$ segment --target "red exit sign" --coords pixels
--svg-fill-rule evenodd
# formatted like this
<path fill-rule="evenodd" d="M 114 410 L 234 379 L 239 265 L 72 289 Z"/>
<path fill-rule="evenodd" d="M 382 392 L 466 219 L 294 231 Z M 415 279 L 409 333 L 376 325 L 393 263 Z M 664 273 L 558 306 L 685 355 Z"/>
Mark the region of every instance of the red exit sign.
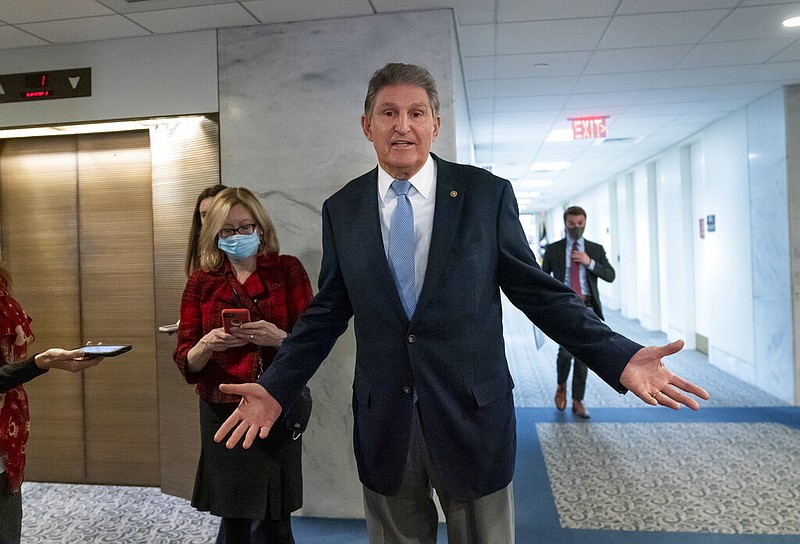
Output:
<path fill-rule="evenodd" d="M 597 138 L 605 138 L 608 136 L 607 125 L 608 116 L 592 116 L 590 117 L 569 118 L 572 124 L 573 140 Z"/>

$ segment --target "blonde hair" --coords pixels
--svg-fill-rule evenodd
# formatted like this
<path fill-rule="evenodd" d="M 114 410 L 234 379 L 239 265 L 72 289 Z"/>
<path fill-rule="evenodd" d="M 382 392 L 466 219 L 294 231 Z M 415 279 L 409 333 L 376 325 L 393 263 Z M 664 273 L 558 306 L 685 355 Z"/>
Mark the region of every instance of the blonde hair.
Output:
<path fill-rule="evenodd" d="M 225 258 L 225 253 L 217 247 L 218 233 L 222 228 L 232 208 L 237 205 L 242 205 L 252 214 L 257 226 L 260 242 L 257 254 L 262 255 L 273 253 L 279 253 L 280 247 L 272 220 L 256 196 L 248 189 L 241 187 L 229 187 L 218 193 L 207 213 L 205 223 L 201 230 L 199 240 L 200 268 L 206 272 L 218 269 L 222 264 Z"/>

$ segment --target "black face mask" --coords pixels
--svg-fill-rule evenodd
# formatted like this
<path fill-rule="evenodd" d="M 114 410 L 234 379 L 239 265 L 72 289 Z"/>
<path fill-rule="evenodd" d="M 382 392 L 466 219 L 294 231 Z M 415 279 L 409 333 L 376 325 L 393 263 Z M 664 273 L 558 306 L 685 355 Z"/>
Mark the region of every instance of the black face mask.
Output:
<path fill-rule="evenodd" d="M 573 228 L 568 228 L 567 230 L 571 239 L 576 241 L 582 237 L 585 229 L 585 227 L 571 227 Z"/>

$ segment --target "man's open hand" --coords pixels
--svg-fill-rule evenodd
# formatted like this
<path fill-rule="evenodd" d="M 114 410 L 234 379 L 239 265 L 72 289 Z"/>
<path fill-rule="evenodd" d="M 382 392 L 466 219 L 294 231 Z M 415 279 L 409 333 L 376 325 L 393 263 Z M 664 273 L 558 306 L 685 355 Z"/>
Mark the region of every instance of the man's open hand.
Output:
<path fill-rule="evenodd" d="M 652 405 L 662 405 L 676 410 L 683 404 L 694 410 L 699 410 L 699 403 L 681 392 L 690 393 L 706 401 L 710 396 L 704 389 L 672 373 L 662 362 L 662 358 L 676 353 L 682 349 L 684 345 L 683 340 L 678 340 L 664 346 L 651 346 L 640 349 L 631 359 L 621 374 L 620 383 L 645 402 Z"/>
<path fill-rule="evenodd" d="M 257 436 L 264 439 L 281 413 L 282 409 L 279 403 L 267 392 L 265 388 L 257 383 L 248 383 L 244 384 L 221 384 L 219 388 L 224 393 L 238 395 L 242 397 L 239 405 L 231 415 L 220 427 L 214 436 L 215 442 L 221 442 L 230 432 L 230 436 L 226 442 L 226 448 L 233 449 L 244 436 L 243 446 L 245 449 L 249 448 L 255 440 Z"/>

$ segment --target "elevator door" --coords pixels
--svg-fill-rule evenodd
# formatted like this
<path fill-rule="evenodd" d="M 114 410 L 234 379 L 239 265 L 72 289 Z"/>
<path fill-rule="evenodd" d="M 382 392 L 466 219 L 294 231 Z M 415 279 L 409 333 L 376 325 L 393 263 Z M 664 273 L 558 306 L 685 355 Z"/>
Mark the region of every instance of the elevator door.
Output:
<path fill-rule="evenodd" d="M 3 259 L 12 275 L 12 291 L 33 319 L 34 353 L 53 346 L 75 347 L 87 341 L 133 344 L 133 351 L 79 374 L 51 372 L 27 384 L 31 410 L 31 432 L 29 441 L 27 479 L 70 482 L 159 485 L 158 405 L 156 363 L 151 166 L 148 131 L 133 132 L 9 140 L 4 141 L 0 150 L 0 191 Z"/>

